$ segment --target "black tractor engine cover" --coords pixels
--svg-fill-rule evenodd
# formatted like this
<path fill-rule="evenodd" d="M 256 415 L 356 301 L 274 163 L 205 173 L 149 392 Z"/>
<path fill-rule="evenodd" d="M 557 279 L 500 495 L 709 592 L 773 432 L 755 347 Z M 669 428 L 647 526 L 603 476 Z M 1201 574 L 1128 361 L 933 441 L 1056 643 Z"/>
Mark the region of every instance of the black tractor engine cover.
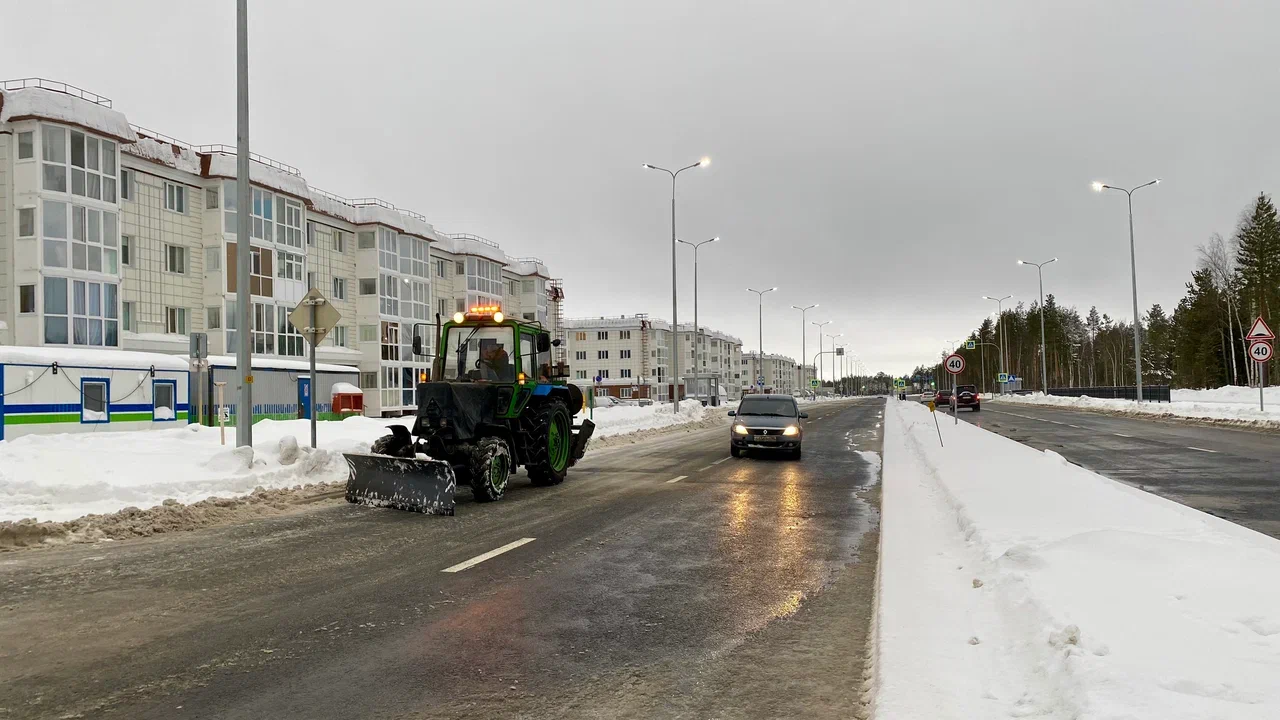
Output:
<path fill-rule="evenodd" d="M 413 433 L 419 436 L 435 434 L 446 428 L 451 431 L 453 438 L 460 442 L 468 442 L 477 438 L 477 428 L 484 424 L 494 423 L 499 413 L 498 402 L 500 386 L 487 383 L 437 382 L 419 383 L 417 387 L 418 408 Z"/>

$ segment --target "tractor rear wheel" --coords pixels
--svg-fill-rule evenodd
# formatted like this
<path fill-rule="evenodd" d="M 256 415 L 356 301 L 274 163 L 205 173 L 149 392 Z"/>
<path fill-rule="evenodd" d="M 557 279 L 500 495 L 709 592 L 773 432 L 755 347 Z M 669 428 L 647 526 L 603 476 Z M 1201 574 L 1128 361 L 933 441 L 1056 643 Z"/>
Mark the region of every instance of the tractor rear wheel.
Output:
<path fill-rule="evenodd" d="M 469 479 L 475 501 L 480 502 L 488 502 L 500 500 L 505 493 L 512 467 L 512 459 L 510 450 L 502 438 L 488 437 L 477 442 L 471 453 L 469 472 Z"/>
<path fill-rule="evenodd" d="M 522 418 L 522 428 L 526 436 L 529 449 L 528 473 L 533 484 L 539 486 L 556 485 L 563 481 L 570 463 L 572 439 L 571 416 L 565 404 L 557 399 L 540 405 Z"/>

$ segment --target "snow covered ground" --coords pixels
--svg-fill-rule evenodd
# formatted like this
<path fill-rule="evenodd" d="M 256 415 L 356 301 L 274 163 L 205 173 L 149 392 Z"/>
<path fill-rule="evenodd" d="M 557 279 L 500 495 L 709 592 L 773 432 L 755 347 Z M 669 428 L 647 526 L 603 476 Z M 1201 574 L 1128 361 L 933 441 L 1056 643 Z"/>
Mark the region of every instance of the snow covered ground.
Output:
<path fill-rule="evenodd" d="M 111 513 L 130 506 L 146 509 L 171 498 L 187 504 L 213 496 L 232 497 L 252 492 L 256 487 L 285 488 L 307 483 L 344 482 L 348 471 L 340 452 L 365 452 L 393 421 L 410 425 L 413 418 L 386 420 L 355 417 L 338 422 L 317 423 L 318 451 L 312 453 L 309 446 L 309 424 L 306 420 L 262 421 L 254 425 L 253 453 L 234 449 L 235 428 L 227 428 L 228 446 L 219 444 L 219 429 L 194 425 L 168 430 L 81 434 L 31 435 L 0 442 L 0 521 L 34 517 L 39 520 L 69 520 L 91 513 Z M 670 406 L 622 406 L 595 410 L 596 436 L 603 437 L 699 421 L 710 411 L 694 401 L 685 401 L 674 416 Z"/>
<path fill-rule="evenodd" d="M 880 720 L 1036 717 L 1128 720 L 1197 718 L 1258 719 L 1280 716 L 1280 541 L 1105 478 L 1071 464 L 1052 452 L 1041 452 L 963 422 L 955 426 L 943 415 L 937 428 L 927 409 L 917 403 L 889 401 L 885 415 L 882 528 L 877 628 L 877 692 L 874 717 Z"/>
<path fill-rule="evenodd" d="M 996 403 L 1044 405 L 1142 416 L 1173 417 L 1207 420 L 1239 425 L 1280 429 L 1280 386 L 1265 389 L 1265 411 L 1258 411 L 1258 388 L 1229 386 L 1210 390 L 1172 390 L 1172 403 L 1138 403 L 1126 400 L 1048 396 L 1039 394 L 998 396 L 991 401 Z"/>

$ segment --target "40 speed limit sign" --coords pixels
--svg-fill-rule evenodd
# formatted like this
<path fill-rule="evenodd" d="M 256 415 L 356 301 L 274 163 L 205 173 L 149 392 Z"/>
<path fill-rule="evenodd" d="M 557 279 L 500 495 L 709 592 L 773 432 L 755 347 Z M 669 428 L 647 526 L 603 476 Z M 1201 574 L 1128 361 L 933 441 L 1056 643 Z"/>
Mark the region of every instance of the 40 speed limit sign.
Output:
<path fill-rule="evenodd" d="M 949 374 L 957 375 L 964 371 L 965 367 L 965 360 L 960 354 L 950 354 L 944 361 L 944 367 Z"/>
<path fill-rule="evenodd" d="M 1249 355 L 1254 361 L 1261 362 L 1267 362 L 1272 358 L 1273 352 L 1272 345 L 1264 341 L 1255 341 L 1249 345 Z"/>

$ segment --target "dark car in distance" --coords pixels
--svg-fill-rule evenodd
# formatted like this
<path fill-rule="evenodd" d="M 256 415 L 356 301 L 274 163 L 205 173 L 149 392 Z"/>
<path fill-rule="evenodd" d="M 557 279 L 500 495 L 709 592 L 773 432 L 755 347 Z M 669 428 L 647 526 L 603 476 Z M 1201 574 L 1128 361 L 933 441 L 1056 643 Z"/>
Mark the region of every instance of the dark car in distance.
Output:
<path fill-rule="evenodd" d="M 940 408 L 950 407 L 952 404 L 952 390 L 948 389 L 944 389 L 938 391 L 934 399 L 935 405 Z"/>
<path fill-rule="evenodd" d="M 750 450 L 763 450 L 785 452 L 794 459 L 801 457 L 803 430 L 801 421 L 808 417 L 806 413 L 800 411 L 795 399 L 789 395 L 775 394 L 746 395 L 741 401 L 736 411 L 729 411 L 728 415 L 735 418 L 730 431 L 732 457 L 741 457 Z"/>
<path fill-rule="evenodd" d="M 969 409 L 973 412 L 980 412 L 980 396 L 975 385 L 958 385 L 956 389 L 956 396 L 955 405 L 957 409 L 965 408 Z"/>

